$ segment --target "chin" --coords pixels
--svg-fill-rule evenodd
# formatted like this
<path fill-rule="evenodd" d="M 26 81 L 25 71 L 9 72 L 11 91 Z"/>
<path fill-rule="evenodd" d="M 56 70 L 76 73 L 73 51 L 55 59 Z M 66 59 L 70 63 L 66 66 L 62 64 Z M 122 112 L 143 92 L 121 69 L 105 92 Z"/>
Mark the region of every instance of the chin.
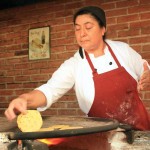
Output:
<path fill-rule="evenodd" d="M 82 44 L 80 45 L 83 49 L 87 50 L 90 49 L 90 46 L 86 44 Z"/>

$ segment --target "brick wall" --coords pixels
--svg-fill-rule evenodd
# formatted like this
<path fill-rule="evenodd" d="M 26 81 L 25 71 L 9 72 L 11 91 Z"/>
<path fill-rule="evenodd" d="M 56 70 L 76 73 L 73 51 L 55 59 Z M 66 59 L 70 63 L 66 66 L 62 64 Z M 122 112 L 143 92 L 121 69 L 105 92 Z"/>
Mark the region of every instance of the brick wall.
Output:
<path fill-rule="evenodd" d="M 107 37 L 111 39 L 124 41 L 128 43 L 146 59 L 150 62 L 150 0 L 98 0 L 100 1 L 92 0 L 56 0 L 54 1 L 44 2 L 27 6 L 8 9 L 0 11 L 0 114 L 2 115 L 9 102 L 14 98 L 23 93 L 27 92 L 44 83 L 50 78 L 52 74 L 60 65 L 63 61 L 73 55 L 78 48 L 74 35 L 74 31 L 72 21 L 73 14 L 80 7 L 88 5 L 96 5 L 102 7 L 106 11 L 107 21 Z M 28 58 L 28 30 L 31 28 L 43 27 L 44 26 L 50 26 L 51 30 L 50 37 L 51 35 L 51 59 L 30 61 Z M 49 109 L 42 114 L 44 115 L 82 115 L 77 103 L 75 95 L 73 90 L 71 90 Z M 146 90 L 140 94 L 148 110 L 150 107 L 150 85 Z"/>

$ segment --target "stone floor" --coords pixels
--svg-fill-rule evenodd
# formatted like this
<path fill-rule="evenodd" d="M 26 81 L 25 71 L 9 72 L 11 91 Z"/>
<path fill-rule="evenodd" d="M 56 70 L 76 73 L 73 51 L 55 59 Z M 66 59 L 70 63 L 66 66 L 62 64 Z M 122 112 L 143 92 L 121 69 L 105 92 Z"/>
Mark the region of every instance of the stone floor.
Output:
<path fill-rule="evenodd" d="M 117 132 L 112 134 L 111 138 L 109 138 L 109 142 L 111 143 L 111 150 L 150 150 L 150 131 L 144 132 L 146 131 L 133 131 L 133 143 L 131 144 L 130 145 L 127 141 L 127 136 L 122 132 Z"/>

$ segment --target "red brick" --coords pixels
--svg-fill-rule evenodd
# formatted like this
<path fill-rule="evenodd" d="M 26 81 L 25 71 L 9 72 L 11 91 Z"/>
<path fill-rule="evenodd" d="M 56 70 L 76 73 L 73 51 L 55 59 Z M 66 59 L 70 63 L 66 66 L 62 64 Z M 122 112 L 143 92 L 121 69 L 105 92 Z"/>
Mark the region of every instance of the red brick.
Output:
<path fill-rule="evenodd" d="M 69 23 L 73 23 L 73 17 L 71 16 L 67 16 L 64 20 L 66 21 L 64 22 L 68 24 Z"/>
<path fill-rule="evenodd" d="M 140 34 L 140 29 L 128 29 L 130 30 L 126 30 L 118 31 L 118 37 L 125 37 L 132 36 L 130 37 L 135 36 L 141 35 Z"/>
<path fill-rule="evenodd" d="M 52 31 L 55 32 L 53 31 L 57 32 L 69 30 L 73 30 L 74 28 L 73 29 L 73 24 L 72 23 L 70 24 L 60 25 L 55 27 L 55 30 Z"/>
<path fill-rule="evenodd" d="M 28 50 L 23 50 L 19 51 L 15 51 L 15 56 L 23 56 L 28 55 Z"/>
<path fill-rule="evenodd" d="M 82 4 L 82 2 L 80 1 L 76 1 L 78 2 L 66 3 L 65 8 L 66 9 L 72 9 L 79 8 Z"/>
<path fill-rule="evenodd" d="M 0 106 L 3 108 L 7 108 L 8 107 L 8 103 L 0 103 Z"/>
<path fill-rule="evenodd" d="M 90 6 L 88 5 L 92 5 L 101 6 L 103 2 L 103 0 L 97 1 L 99 0 L 92 0 L 94 1 L 88 0 L 87 0 L 83 3 L 86 3 L 79 7 L 81 7 L 85 5 Z"/>
<path fill-rule="evenodd" d="M 58 115 L 58 110 L 56 109 L 47 109 L 46 111 L 42 112 L 41 111 L 42 116 L 47 116 Z"/>
<path fill-rule="evenodd" d="M 14 40 L 14 44 L 18 44 L 22 43 L 23 44 L 28 42 L 28 38 L 26 37 L 20 37 L 15 39 Z"/>
<path fill-rule="evenodd" d="M 14 77 L 1 77 L 0 75 L 0 83 L 10 83 L 14 81 Z"/>
<path fill-rule="evenodd" d="M 17 44 L 15 45 L 10 45 L 6 47 L 8 48 L 6 48 L 8 52 L 19 50 L 21 49 L 21 47 L 20 42 L 17 46 Z"/>
<path fill-rule="evenodd" d="M 16 38 L 20 37 L 21 36 L 21 32 L 12 32 L 14 33 L 10 33 L 6 34 L 6 38 L 8 38 L 8 37 L 13 39 Z"/>
<path fill-rule="evenodd" d="M 142 21 L 132 22 L 130 24 L 130 28 L 145 28 L 145 26 L 146 24 L 146 27 L 150 27 L 150 21 L 148 20 L 144 21 Z"/>
<path fill-rule="evenodd" d="M 30 77 L 31 81 L 36 82 L 34 81 L 39 81 L 37 82 L 42 81 L 47 81 L 49 79 L 48 75 L 45 75 L 39 74 L 37 75 L 33 75 Z M 28 81 L 29 81 L 29 80 L 28 79 Z"/>
<path fill-rule="evenodd" d="M 53 40 L 57 39 L 55 40 L 66 37 L 66 35 L 65 31 L 61 31 L 63 32 L 56 32 L 51 34 L 51 38 L 52 40 L 55 39 Z"/>
<path fill-rule="evenodd" d="M 57 68 L 50 67 L 50 68 L 41 69 L 40 72 L 40 73 L 45 74 L 50 74 L 54 73 L 54 70 L 55 72 Z"/>
<path fill-rule="evenodd" d="M 59 101 L 56 103 L 52 104 L 51 108 L 59 108 L 60 109 L 67 108 L 67 103 Z"/>
<path fill-rule="evenodd" d="M 129 25 L 126 23 L 122 24 L 116 24 L 108 26 L 109 30 L 111 31 L 115 31 L 120 30 L 129 29 Z"/>
<path fill-rule="evenodd" d="M 102 7 L 106 12 L 107 15 L 107 10 L 114 9 L 116 8 L 116 3 L 115 2 L 111 2 L 109 3 L 103 3 L 99 5 L 98 6 Z"/>
<path fill-rule="evenodd" d="M 67 94 L 65 95 L 62 97 L 61 97 L 59 101 L 77 101 L 76 98 L 76 96 L 74 94 L 70 95 L 72 94 L 68 95 Z"/>
<path fill-rule="evenodd" d="M 73 15 L 73 11 L 71 10 L 64 10 L 62 11 L 56 12 L 55 15 L 56 18 L 63 17 L 72 16 Z"/>
<path fill-rule="evenodd" d="M 143 27 L 145 28 L 141 28 L 141 34 L 144 34 L 142 35 L 147 34 L 149 35 L 150 33 L 150 27 Z"/>
<path fill-rule="evenodd" d="M 68 115 L 72 116 L 77 115 L 77 110 L 75 109 L 58 109 L 58 115 Z"/>
<path fill-rule="evenodd" d="M 67 53 L 63 53 L 57 54 L 57 58 L 60 59 L 64 59 L 64 60 L 68 59 L 73 56 L 74 52 L 65 52 Z"/>
<path fill-rule="evenodd" d="M 67 108 L 79 108 L 79 104 L 76 102 L 78 101 L 74 102 L 68 102 L 67 104 Z"/>
<path fill-rule="evenodd" d="M 66 47 L 67 51 L 72 51 L 72 49 L 75 53 L 79 48 L 79 46 L 77 45 L 67 45 Z"/>
<path fill-rule="evenodd" d="M 128 8 L 128 13 L 131 14 L 139 12 L 140 13 L 146 12 L 150 10 L 150 5 L 140 5 L 136 6 Z"/>
<path fill-rule="evenodd" d="M 1 89 L 0 91 L 0 95 L 7 96 L 15 94 L 14 93 L 14 91 L 13 90 L 9 90 Z"/>
<path fill-rule="evenodd" d="M 56 60 L 58 61 L 53 61 L 49 64 L 52 66 L 57 68 L 65 61 L 63 60 Z"/>
<path fill-rule="evenodd" d="M 6 84 L 0 84 L 0 89 L 6 89 Z"/>
<path fill-rule="evenodd" d="M 148 52 L 145 52 L 141 53 L 141 54 L 143 58 L 148 60 L 149 58 L 150 60 L 150 53 Z"/>
<path fill-rule="evenodd" d="M 13 98 L 15 98 L 20 95 L 24 93 L 31 92 L 29 91 L 33 90 L 33 88 L 29 89 L 22 89 L 18 90 L 17 88 L 15 91 L 15 95 L 17 95 Z M 11 101 L 13 99 L 12 97 Z"/>
<path fill-rule="evenodd" d="M 73 30 L 69 31 L 67 31 L 66 34 L 67 39 L 69 37 L 74 37 L 75 39 L 75 31 Z"/>
<path fill-rule="evenodd" d="M 7 85 L 7 89 L 15 89 L 22 88 L 23 87 L 22 83 L 8 83 Z"/>
<path fill-rule="evenodd" d="M 142 50 L 143 51 L 149 51 L 150 49 L 150 44 L 146 45 L 143 45 Z"/>
<path fill-rule="evenodd" d="M 77 116 L 81 116 L 85 117 L 86 114 L 82 111 L 80 110 L 82 109 L 77 109 Z"/>
<path fill-rule="evenodd" d="M 33 69 L 26 69 L 25 67 L 25 70 L 22 70 L 22 74 L 25 75 L 31 75 L 36 74 L 40 74 L 40 69 L 35 69 L 37 68 Z"/>
<path fill-rule="evenodd" d="M 3 47 L 9 44 L 10 43 L 14 43 L 13 42 L 13 40 L 9 40 L 9 41 L 5 39 L 1 39 L 0 42 L 0 47 Z M 8 42 L 9 42 L 9 43 L 8 43 Z"/>
<path fill-rule="evenodd" d="M 128 7 L 126 8 L 130 7 L 133 7 L 138 5 L 138 3 L 139 5 L 138 0 L 132 0 L 130 1 L 126 0 L 124 1 L 120 1 L 116 2 L 116 7 L 119 8 Z"/>
<path fill-rule="evenodd" d="M 6 62 L 5 59 L 0 59 L 0 66 L 3 66 L 7 64 L 4 62 Z M 2 72 L 2 69 L 1 70 Z"/>
<path fill-rule="evenodd" d="M 142 13 L 141 16 L 141 20 L 147 20 L 147 18 L 150 18 L 150 12 L 146 12 L 148 13 Z"/>
<path fill-rule="evenodd" d="M 107 18 L 107 26 L 111 26 L 112 25 L 117 24 L 117 18 Z"/>
<path fill-rule="evenodd" d="M 70 44 L 74 44 L 75 39 L 73 38 L 63 38 L 65 39 L 61 39 L 53 40 L 53 45 L 52 43 L 53 48 L 55 46 L 61 46 Z"/>
<path fill-rule="evenodd" d="M 10 58 L 14 57 L 14 53 L 12 52 L 8 52 L 10 53 L 4 52 L 6 53 L 0 53 L 0 58 Z"/>
<path fill-rule="evenodd" d="M 140 0 L 140 3 L 143 4 L 149 4 L 149 0 Z"/>
<path fill-rule="evenodd" d="M 127 10 L 125 9 L 115 9 L 107 11 L 107 17 L 117 17 L 115 16 L 119 17 L 117 16 L 127 15 Z"/>
<path fill-rule="evenodd" d="M 11 76 L 22 75 L 22 70 L 11 70 L 7 71 L 7 76 Z"/>
<path fill-rule="evenodd" d="M 150 35 L 149 37 L 147 36 L 148 37 L 142 36 L 144 37 L 136 37 L 129 39 L 129 43 L 131 44 L 135 44 L 144 43 L 145 44 L 150 42 Z"/>
<path fill-rule="evenodd" d="M 46 68 L 48 65 L 47 61 L 39 62 L 40 61 L 31 63 L 31 69 L 42 68 Z"/>
<path fill-rule="evenodd" d="M 65 51 L 65 46 L 54 46 L 56 47 L 52 47 L 51 50 L 53 52 L 60 52 Z"/>
<path fill-rule="evenodd" d="M 149 108 L 150 108 L 150 101 L 148 100 L 144 100 L 143 102 L 146 107 Z"/>
<path fill-rule="evenodd" d="M 22 87 L 25 88 L 37 88 L 38 87 L 38 83 L 36 82 L 26 82 L 28 83 L 23 83 Z"/>
<path fill-rule="evenodd" d="M 145 92 L 144 96 L 144 100 L 149 100 L 150 96 L 150 92 Z M 150 101 L 149 102 L 150 104 Z"/>
<path fill-rule="evenodd" d="M 117 23 L 126 23 L 124 22 L 128 23 L 126 22 L 132 22 L 140 20 L 139 19 L 139 15 L 137 14 L 133 15 L 129 15 L 118 17 L 117 18 Z"/>
<path fill-rule="evenodd" d="M 23 64 L 15 64 L 15 67 L 13 68 L 18 69 L 25 69 L 30 68 L 31 65 L 29 63 L 25 63 Z"/>
<path fill-rule="evenodd" d="M 15 82 L 24 81 L 30 81 L 30 76 L 23 75 L 21 76 L 16 76 L 15 78 Z"/>
<path fill-rule="evenodd" d="M 142 51 L 142 46 L 140 45 L 131 45 L 132 48 L 139 53 Z"/>
<path fill-rule="evenodd" d="M 3 97 L 1 94 L 0 98 L 0 102 L 7 102 L 7 99 L 5 95 Z M 2 108 L 2 107 L 1 106 L 1 108 Z"/>
<path fill-rule="evenodd" d="M 107 38 L 112 39 L 119 37 L 118 36 L 117 32 L 113 30 L 108 30 L 106 34 Z"/>

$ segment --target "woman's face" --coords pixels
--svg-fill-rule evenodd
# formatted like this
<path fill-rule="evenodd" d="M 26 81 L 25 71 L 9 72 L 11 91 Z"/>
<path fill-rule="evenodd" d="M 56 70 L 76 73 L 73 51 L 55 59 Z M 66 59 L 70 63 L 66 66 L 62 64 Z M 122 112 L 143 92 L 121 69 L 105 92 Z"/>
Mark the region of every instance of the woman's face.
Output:
<path fill-rule="evenodd" d="M 85 15 L 81 15 L 77 16 L 76 20 L 75 21 L 75 34 L 77 42 L 81 47 L 85 49 L 85 50 L 91 52 L 89 51 L 97 50 L 102 42 L 103 42 L 103 36 L 105 32 L 105 28 L 100 28 L 100 27 L 97 21 L 94 17 L 89 14 L 83 14 Z"/>

